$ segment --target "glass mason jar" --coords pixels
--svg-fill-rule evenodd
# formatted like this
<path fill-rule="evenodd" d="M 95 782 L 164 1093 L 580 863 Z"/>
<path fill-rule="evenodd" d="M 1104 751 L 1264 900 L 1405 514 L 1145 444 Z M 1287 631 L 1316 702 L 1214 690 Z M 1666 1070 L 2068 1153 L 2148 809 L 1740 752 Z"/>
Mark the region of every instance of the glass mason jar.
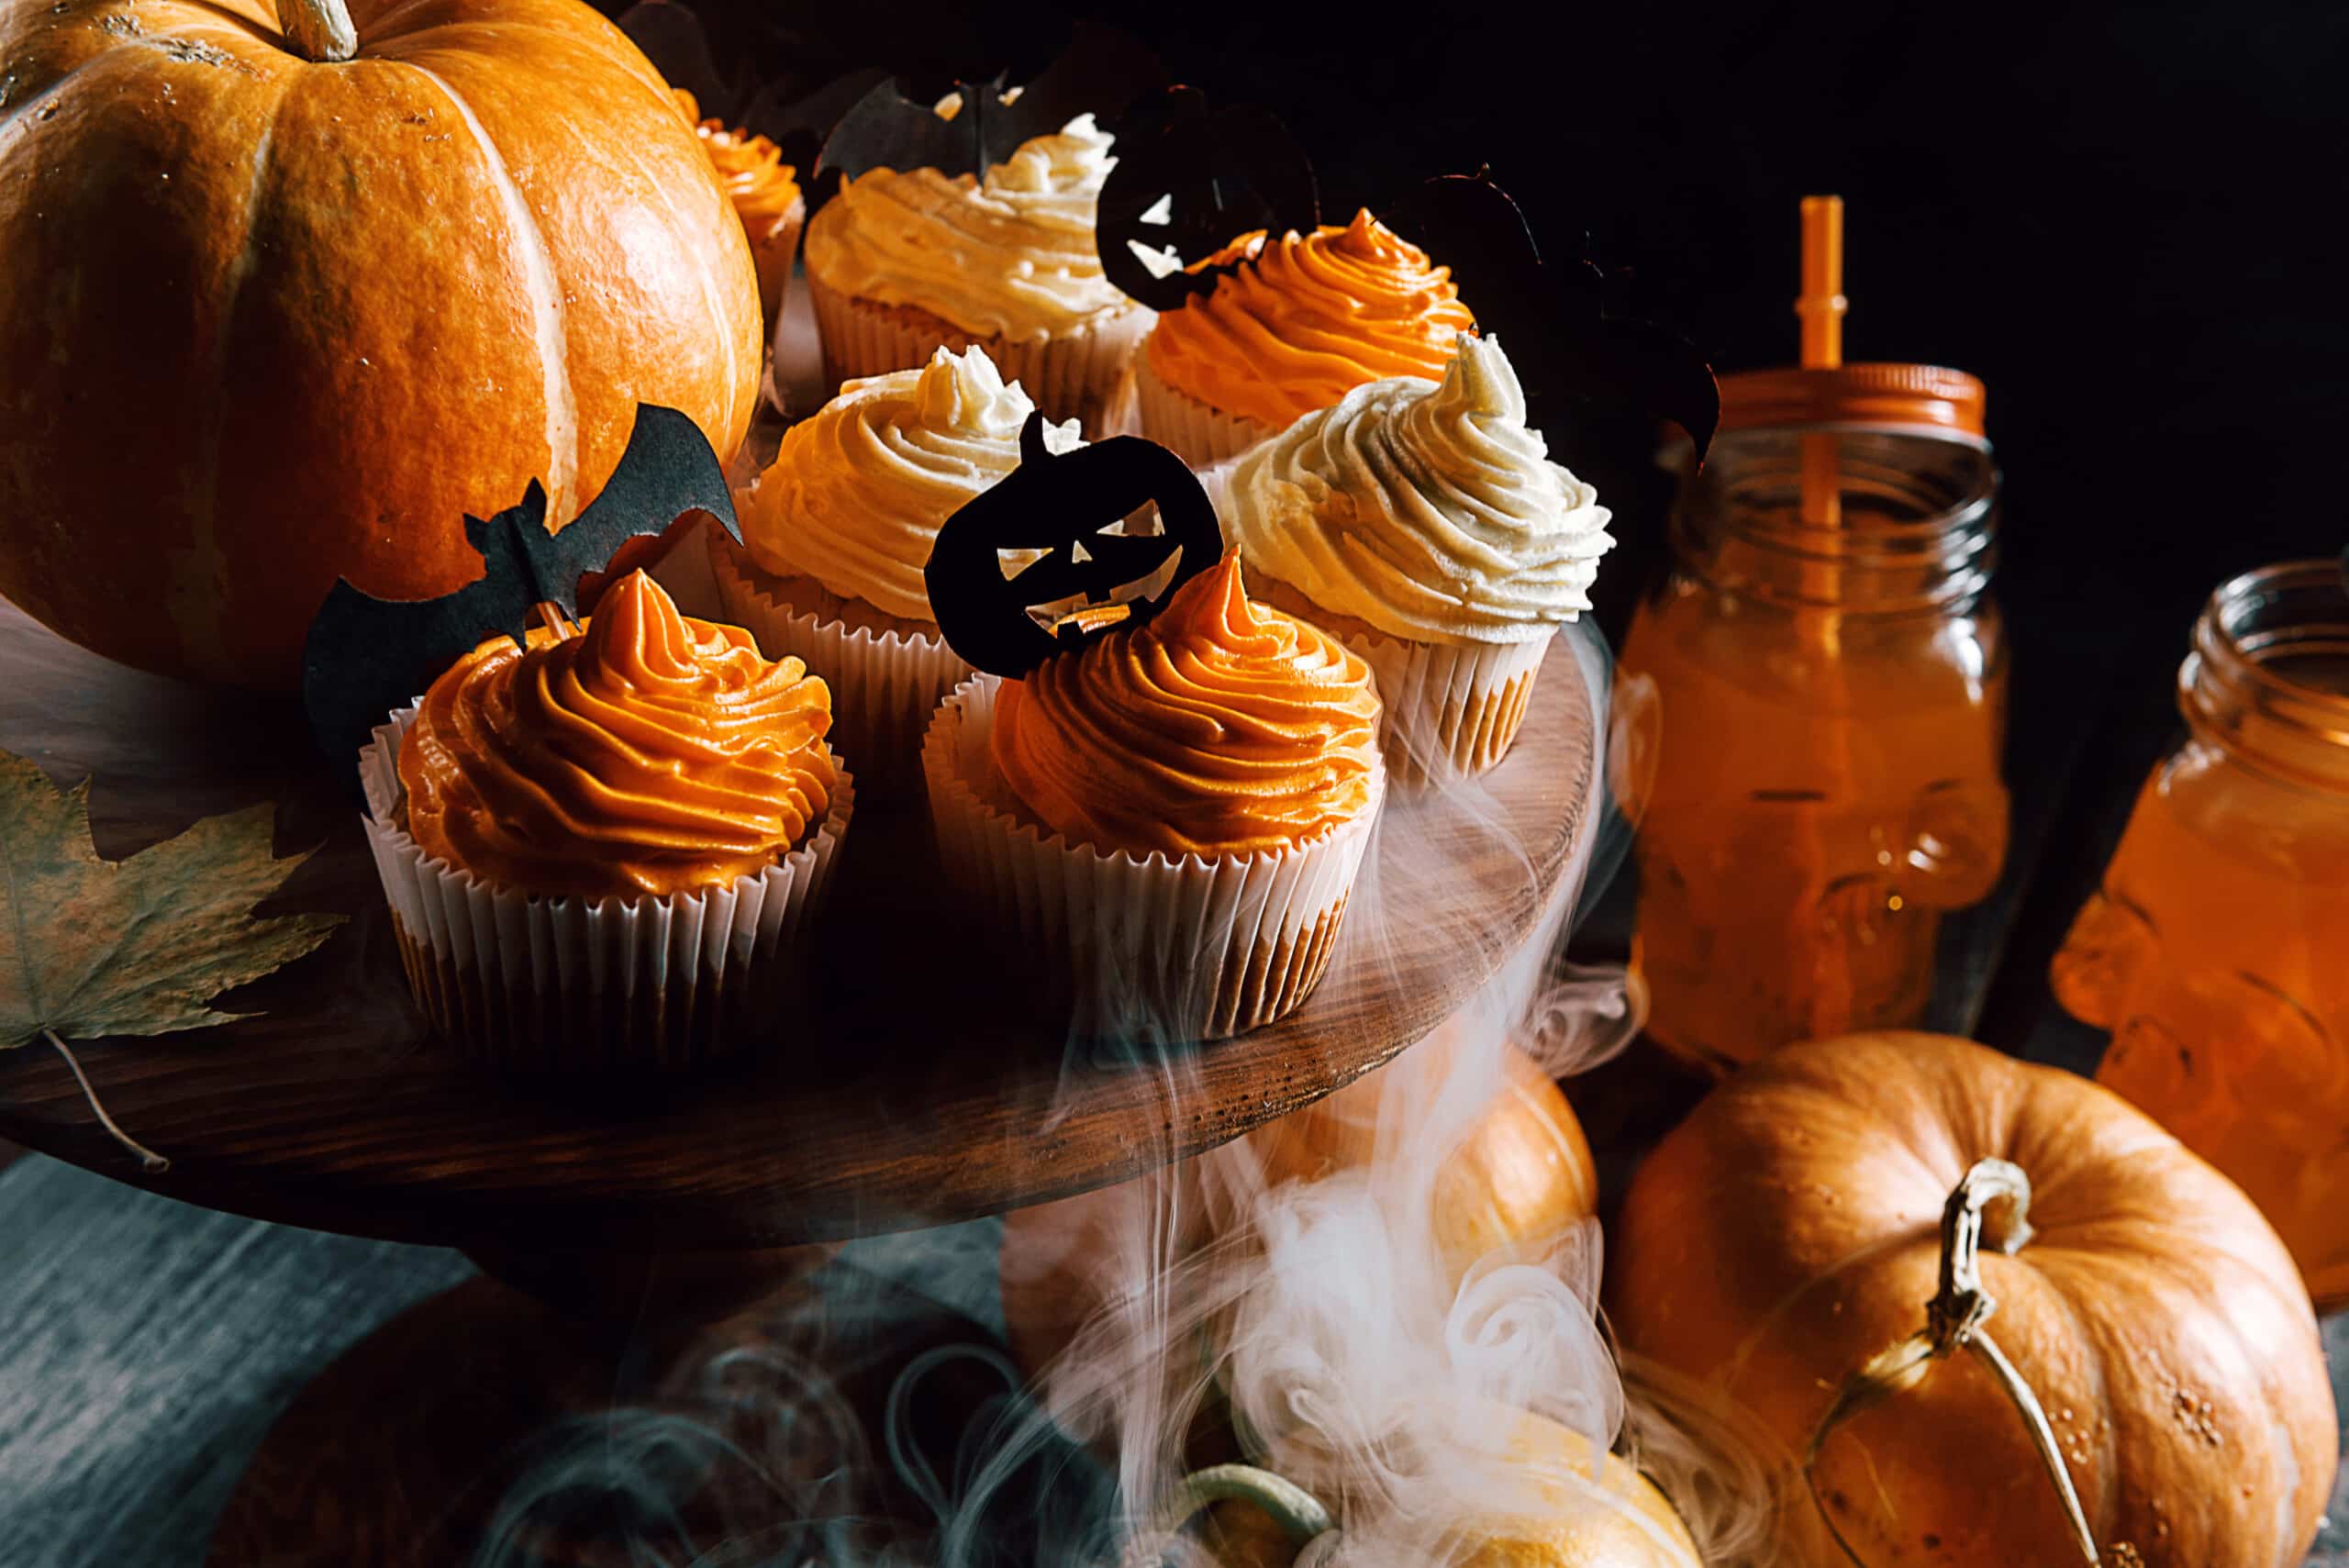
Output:
<path fill-rule="evenodd" d="M 1981 384 L 1967 375 L 1924 366 L 1858 365 L 1724 378 L 1724 429 L 1701 470 L 1686 480 L 1673 517 L 1674 568 L 1636 615 L 1620 658 L 1618 695 L 1630 748 L 1624 775 L 1637 817 L 1641 885 L 1632 962 L 1650 996 L 1649 1035 L 1693 1062 L 1723 1071 L 1783 1044 L 1845 1030 L 1917 1023 L 1932 991 L 1940 915 L 1980 901 L 1997 881 L 2005 854 L 2009 801 L 2000 776 L 2008 662 L 2001 622 L 1986 591 L 1995 557 L 1997 473 L 1980 428 Z"/>
<path fill-rule="evenodd" d="M 2349 600 L 2339 562 L 2316 560 L 2251 572 L 2219 587 L 2198 622 L 2177 684 L 2188 737 L 2150 774 L 2098 892 L 2084 906 L 2051 970 L 2054 995 L 2068 1013 L 2112 1034 L 2098 1078 L 2141 1106 L 2245 1189 L 2284 1237 L 2320 1303 L 2349 1303 Z"/>

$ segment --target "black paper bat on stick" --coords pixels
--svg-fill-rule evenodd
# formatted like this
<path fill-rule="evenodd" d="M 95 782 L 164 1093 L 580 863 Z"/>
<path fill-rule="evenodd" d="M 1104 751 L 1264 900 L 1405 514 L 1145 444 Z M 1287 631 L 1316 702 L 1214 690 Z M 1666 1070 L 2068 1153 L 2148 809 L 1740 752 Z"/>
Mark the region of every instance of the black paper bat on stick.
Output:
<path fill-rule="evenodd" d="M 547 529 L 545 490 L 533 479 L 519 504 L 489 518 L 465 517 L 467 539 L 484 557 L 484 575 L 451 594 L 422 601 L 379 600 L 340 579 L 312 622 L 306 639 L 304 696 L 313 733 L 324 752 L 339 761 L 353 756 L 391 710 L 410 701 L 459 658 L 495 634 L 524 641 L 543 604 L 576 617 L 581 579 L 604 571 L 630 539 L 662 534 L 695 511 L 710 515 L 740 543 L 740 535 L 720 463 L 697 425 L 675 409 L 640 405 L 629 445 L 596 499 L 559 532 Z"/>
<path fill-rule="evenodd" d="M 1148 50 L 1128 35 L 1094 21 L 1077 23 L 1066 50 L 1032 81 L 1017 90 L 1005 88 L 1000 75 L 989 82 L 957 83 L 963 106 L 952 120 L 905 96 L 893 79 L 883 81 L 848 109 L 828 135 L 815 170 L 818 176 L 836 171 L 848 180 L 878 167 L 908 170 L 930 167 L 951 176 L 979 173 L 1009 159 L 1024 142 L 1054 132 L 1088 109 L 1107 120 L 1165 80 L 1163 71 Z"/>
<path fill-rule="evenodd" d="M 1604 273 L 1586 257 L 1558 266 L 1545 264 L 1519 206 L 1482 171 L 1474 176 L 1450 175 L 1428 181 L 1390 206 L 1386 221 L 1399 233 L 1415 239 L 1450 268 L 1482 335 L 1499 337 L 1528 394 L 1571 396 L 1622 404 L 1676 425 L 1691 438 L 1700 463 L 1720 420 L 1720 393 L 1714 374 L 1701 350 L 1664 328 L 1607 311 Z"/>

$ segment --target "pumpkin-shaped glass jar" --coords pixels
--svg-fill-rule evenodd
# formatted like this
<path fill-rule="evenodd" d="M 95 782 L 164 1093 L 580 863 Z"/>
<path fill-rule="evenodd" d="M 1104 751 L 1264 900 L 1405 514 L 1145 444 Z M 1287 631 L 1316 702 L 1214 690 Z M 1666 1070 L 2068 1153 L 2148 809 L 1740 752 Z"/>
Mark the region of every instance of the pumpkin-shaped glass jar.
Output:
<path fill-rule="evenodd" d="M 1918 1022 L 1932 991 L 1940 916 L 1984 898 L 2002 869 L 2009 816 L 2000 768 L 2008 660 L 2000 619 L 1986 591 L 1995 557 L 1997 473 L 1980 428 L 1982 384 L 1960 373 L 1904 364 L 1724 377 L 1723 432 L 1683 486 L 1673 517 L 1674 567 L 1635 615 L 1620 660 L 1618 701 L 1631 742 L 1624 773 L 1639 819 L 1640 894 L 1633 963 L 1650 996 L 1649 1035 L 1694 1063 L 1722 1071 L 1798 1040 Z"/>
<path fill-rule="evenodd" d="M 2051 970 L 2054 993 L 2068 1013 L 2113 1035 L 2097 1076 L 2156 1118 L 2247 1191 L 2284 1238 L 2320 1302 L 2349 1303 L 2349 598 L 2338 562 L 2314 560 L 2248 573 L 2219 587 L 2198 623 L 2177 684 L 2188 736 L 2149 776 L 2099 890 L 2083 907 Z"/>

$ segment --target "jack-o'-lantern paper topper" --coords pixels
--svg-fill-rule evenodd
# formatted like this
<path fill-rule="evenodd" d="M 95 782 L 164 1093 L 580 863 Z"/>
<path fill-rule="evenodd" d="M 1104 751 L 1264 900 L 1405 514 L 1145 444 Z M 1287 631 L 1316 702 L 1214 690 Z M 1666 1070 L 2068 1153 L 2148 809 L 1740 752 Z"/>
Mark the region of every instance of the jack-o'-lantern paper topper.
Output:
<path fill-rule="evenodd" d="M 1165 72 L 1148 50 L 1129 35 L 1087 20 L 1075 26 L 1068 48 L 1030 82 L 1007 89 L 1000 75 L 989 82 L 955 83 L 962 105 L 950 119 L 903 95 L 894 79 L 882 81 L 847 110 L 827 137 L 815 168 L 818 177 L 835 171 L 848 180 L 881 166 L 904 171 L 931 167 L 949 176 L 977 175 L 1007 161 L 1028 140 L 1060 131 L 1069 121 L 1089 111 L 1108 121 L 1137 97 L 1162 85 Z"/>
<path fill-rule="evenodd" d="M 1020 434 L 1020 462 L 1010 473 L 949 517 L 940 530 L 926 569 L 926 590 L 943 639 L 957 656 L 982 672 L 1014 679 L 1103 629 L 1145 620 L 1164 605 L 1182 583 L 1218 562 L 1224 545 L 1213 506 L 1196 475 L 1174 452 L 1139 437 L 1117 437 L 1054 455 L 1044 448 L 1042 415 L 1030 415 Z M 1139 532 L 1131 517 L 1154 504 L 1156 532 Z"/>
<path fill-rule="evenodd" d="M 1210 108 L 1197 88 L 1177 86 L 1136 105 L 1116 127 L 1118 161 L 1104 183 L 1097 205 L 1097 242 L 1105 277 L 1123 292 L 1156 310 L 1173 310 L 1245 262 L 1236 260 L 1192 267 L 1249 230 L 1312 232 L 1319 221 L 1318 183 L 1310 161 L 1276 116 L 1255 105 Z"/>
<path fill-rule="evenodd" d="M 1700 462 L 1719 420 L 1719 390 L 1709 365 L 1694 345 L 1658 326 L 1608 312 L 1604 274 L 1588 259 L 1545 266 L 1520 207 L 1486 172 L 1432 179 L 1376 209 L 1385 226 L 1448 268 L 1481 333 L 1503 338 L 1541 424 L 1545 403 L 1569 397 L 1621 404 L 1677 425 L 1690 436 Z M 1104 273 L 1117 287 L 1155 309 L 1172 310 L 1253 262 L 1244 255 L 1207 261 L 1247 231 L 1312 233 L 1319 221 L 1317 186 L 1309 161 L 1275 119 L 1259 109 L 1209 109 L 1195 89 L 1177 87 L 1136 106 L 1117 127 L 1119 156 L 1099 197 L 1097 241 Z"/>
<path fill-rule="evenodd" d="M 652 549 L 630 543 L 646 536 L 656 539 L 691 514 L 707 514 L 739 543 L 740 536 L 720 462 L 693 420 L 674 409 L 640 405 L 629 443 L 595 501 L 565 527 L 549 529 L 545 490 L 534 480 L 518 505 L 487 519 L 465 517 L 466 539 L 484 556 L 484 575 L 451 594 L 429 600 L 387 602 L 339 579 L 310 625 L 305 647 L 304 697 L 314 735 L 324 752 L 340 762 L 354 756 L 390 711 L 416 698 L 446 668 L 490 637 L 504 633 L 522 645 L 532 625 L 579 615 L 582 578 L 608 573 L 617 556 Z"/>
<path fill-rule="evenodd" d="M 1555 265 L 1544 263 L 1521 210 L 1486 172 L 1431 179 L 1392 204 L 1386 221 L 1450 267 L 1482 334 L 1502 338 L 1527 393 L 1538 399 L 1573 397 L 1620 404 L 1675 424 L 1689 436 L 1700 462 L 1720 420 L 1720 393 L 1711 366 L 1695 345 L 1661 326 L 1608 312 L 1604 273 L 1586 256 Z"/>

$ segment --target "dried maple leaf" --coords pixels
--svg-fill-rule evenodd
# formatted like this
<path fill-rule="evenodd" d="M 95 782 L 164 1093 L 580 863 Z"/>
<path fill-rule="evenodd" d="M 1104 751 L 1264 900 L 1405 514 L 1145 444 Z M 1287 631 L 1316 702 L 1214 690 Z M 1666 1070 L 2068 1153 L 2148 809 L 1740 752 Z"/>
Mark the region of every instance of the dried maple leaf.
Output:
<path fill-rule="evenodd" d="M 86 782 L 61 792 L 36 763 L 0 750 L 0 870 L 8 906 L 0 921 L 0 1051 L 44 1038 L 65 1056 L 87 1095 L 91 1087 L 63 1040 L 160 1034 L 215 1025 L 235 1017 L 208 1005 L 221 992 L 263 976 L 319 945 L 342 917 L 327 914 L 254 918 L 251 906 L 282 884 L 309 854 L 273 859 L 270 806 L 201 819 L 179 835 L 117 862 L 99 858 L 90 837 Z M 101 1121 L 153 1171 L 164 1162 L 121 1133 L 90 1095 Z"/>

